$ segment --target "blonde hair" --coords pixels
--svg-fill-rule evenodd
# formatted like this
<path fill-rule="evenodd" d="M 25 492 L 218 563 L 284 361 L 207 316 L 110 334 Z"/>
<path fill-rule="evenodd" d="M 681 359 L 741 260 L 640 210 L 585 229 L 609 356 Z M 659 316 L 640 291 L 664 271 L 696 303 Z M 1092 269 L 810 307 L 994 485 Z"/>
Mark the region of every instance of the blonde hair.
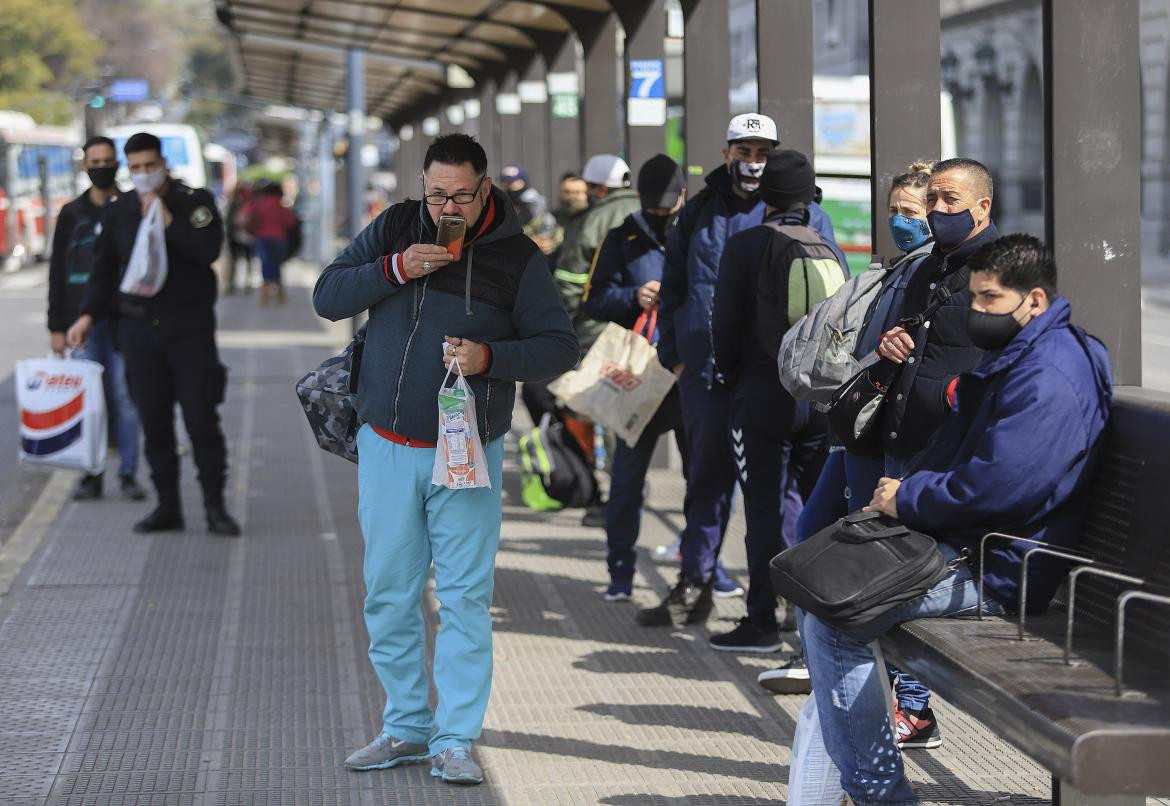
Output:
<path fill-rule="evenodd" d="M 911 164 L 904 172 L 892 178 L 889 196 L 896 190 L 902 188 L 925 191 L 929 184 L 929 179 L 933 169 L 933 163 L 921 160 Z"/>

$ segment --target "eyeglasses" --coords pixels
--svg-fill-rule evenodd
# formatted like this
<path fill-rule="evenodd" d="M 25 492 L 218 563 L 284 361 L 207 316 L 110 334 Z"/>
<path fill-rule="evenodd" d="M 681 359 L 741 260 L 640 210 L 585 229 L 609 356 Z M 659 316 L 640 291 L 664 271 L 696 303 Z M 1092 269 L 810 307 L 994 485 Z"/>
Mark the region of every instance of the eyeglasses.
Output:
<path fill-rule="evenodd" d="M 486 173 L 481 175 L 474 189 L 468 192 L 459 192 L 451 195 L 439 193 L 425 194 L 424 199 L 426 203 L 431 206 L 445 206 L 448 201 L 452 201 L 456 204 L 461 205 L 473 203 L 486 176 Z"/>

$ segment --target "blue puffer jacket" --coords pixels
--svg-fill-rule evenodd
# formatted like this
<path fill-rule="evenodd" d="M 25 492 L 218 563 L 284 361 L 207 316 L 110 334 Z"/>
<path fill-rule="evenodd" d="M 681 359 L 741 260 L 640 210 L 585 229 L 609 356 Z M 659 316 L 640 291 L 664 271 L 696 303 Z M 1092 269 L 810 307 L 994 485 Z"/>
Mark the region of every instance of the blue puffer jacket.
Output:
<path fill-rule="evenodd" d="M 646 224 L 640 210 L 627 216 L 618 227 L 610 230 L 597 253 L 584 296 L 583 305 L 585 313 L 594 320 L 616 323 L 631 329 L 644 310 L 637 300 L 637 292 L 645 283 L 662 280 L 665 255 L 665 249 Z M 652 343 L 656 341 L 659 330 L 649 336 Z"/>
<path fill-rule="evenodd" d="M 998 531 L 1071 549 L 1078 542 L 1084 507 L 1083 490 L 1091 479 L 1096 455 L 1109 413 L 1113 391 L 1106 347 L 1070 322 L 1070 305 L 1064 297 L 1056 297 L 1048 311 L 1032 320 L 999 354 L 989 354 L 975 370 L 960 376 L 955 406 L 926 449 L 911 461 L 914 469 L 903 481 L 897 493 L 897 513 L 904 524 L 970 553 L 972 563 L 976 562 L 982 535 Z M 988 592 L 1010 610 L 1018 610 L 1020 570 L 1028 544 L 1005 547 L 1002 542 L 988 554 L 983 574 Z M 1028 613 L 1046 609 L 1064 575 L 1065 562 L 1035 556 L 1029 563 Z"/>
<path fill-rule="evenodd" d="M 705 188 L 685 204 L 677 224 L 668 236 L 659 312 L 660 341 L 658 346 L 660 362 L 670 370 L 681 361 L 690 372 L 697 372 L 709 384 L 712 378 L 713 352 L 710 332 L 713 296 L 721 258 L 727 240 L 736 233 L 762 223 L 766 206 L 757 194 L 745 200 L 734 194 L 731 178 L 725 166 L 720 166 L 707 175 Z M 830 218 L 815 201 L 810 207 L 809 225 L 822 234 L 839 254 Z M 841 265 L 847 265 L 842 252 Z"/>
<path fill-rule="evenodd" d="M 323 272 L 314 287 L 313 300 L 317 314 L 334 321 L 369 310 L 369 320 L 358 389 L 358 415 L 379 428 L 419 441 L 434 442 L 438 433 L 437 394 L 446 372 L 442 362 L 442 343 L 446 334 L 488 345 L 492 357 L 485 372 L 466 379 L 475 397 L 481 438 L 486 442 L 504 435 L 510 427 L 515 394 L 514 381 L 542 381 L 571 369 L 580 358 L 579 345 L 544 257 L 530 239 L 522 234 L 512 205 L 498 188 L 492 188 L 493 223 L 485 225 L 487 214 L 468 231 L 480 234 L 465 247 L 461 259 L 425 277 L 398 286 L 387 269 L 388 256 L 405 250 L 412 243 L 434 243 L 435 225 L 419 201 L 396 204 L 369 224 Z"/>

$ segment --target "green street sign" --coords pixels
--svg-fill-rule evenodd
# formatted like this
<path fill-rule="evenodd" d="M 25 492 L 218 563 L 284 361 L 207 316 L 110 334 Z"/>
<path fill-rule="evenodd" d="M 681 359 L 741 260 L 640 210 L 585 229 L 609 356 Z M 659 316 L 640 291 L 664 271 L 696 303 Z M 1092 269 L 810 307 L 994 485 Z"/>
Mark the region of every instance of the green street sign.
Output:
<path fill-rule="evenodd" d="M 577 118 L 579 109 L 578 104 L 578 97 L 574 94 L 555 94 L 551 96 L 551 111 L 553 116 L 559 118 Z"/>

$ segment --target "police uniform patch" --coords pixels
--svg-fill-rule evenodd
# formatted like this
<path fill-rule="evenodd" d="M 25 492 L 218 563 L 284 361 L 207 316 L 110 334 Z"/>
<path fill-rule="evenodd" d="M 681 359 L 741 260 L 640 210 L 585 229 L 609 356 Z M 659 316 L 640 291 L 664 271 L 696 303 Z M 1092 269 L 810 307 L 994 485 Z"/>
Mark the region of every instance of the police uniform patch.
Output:
<path fill-rule="evenodd" d="M 205 206 L 199 206 L 191 213 L 189 221 L 194 228 L 204 228 L 210 224 L 213 218 L 211 211 Z"/>

